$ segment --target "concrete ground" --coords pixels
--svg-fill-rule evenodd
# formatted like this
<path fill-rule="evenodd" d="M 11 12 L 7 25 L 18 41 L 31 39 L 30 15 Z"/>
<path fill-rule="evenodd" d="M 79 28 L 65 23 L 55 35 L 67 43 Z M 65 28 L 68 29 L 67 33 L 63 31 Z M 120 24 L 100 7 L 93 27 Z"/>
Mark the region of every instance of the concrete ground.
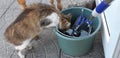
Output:
<path fill-rule="evenodd" d="M 90 51 L 86 54 L 82 56 L 78 57 L 73 57 L 62 52 L 59 47 L 58 45 L 57 38 L 54 33 L 50 30 L 44 30 L 40 35 L 40 39 L 37 43 L 36 45 L 35 43 L 35 48 L 33 50 L 29 51 L 28 50 L 27 57 L 25 58 L 104 58 L 104 54 L 102 45 L 101 40 L 100 30 L 98 33 L 95 39 L 93 47 L 91 51 Z M 15 19 L 22 11 L 19 6 L 17 2 L 17 0 L 0 0 L 0 58 L 18 58 L 16 51 L 14 51 L 14 47 L 12 46 L 4 40 L 4 36 L 3 34 L 6 29 Z M 47 3 L 49 4 L 49 0 L 27 0 L 27 3 L 28 5 L 34 2 L 38 2 Z M 69 5 L 71 4 L 69 0 L 62 0 L 62 4 L 64 5 L 64 9 L 65 8 Z M 83 0 L 74 0 L 74 1 L 82 3 L 80 2 L 85 0 Z"/>

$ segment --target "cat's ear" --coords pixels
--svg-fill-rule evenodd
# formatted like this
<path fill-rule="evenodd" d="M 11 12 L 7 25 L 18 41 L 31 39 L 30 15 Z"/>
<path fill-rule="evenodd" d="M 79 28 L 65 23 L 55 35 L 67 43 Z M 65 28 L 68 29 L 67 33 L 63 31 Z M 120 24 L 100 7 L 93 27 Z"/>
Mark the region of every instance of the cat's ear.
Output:
<path fill-rule="evenodd" d="M 17 1 L 20 6 L 22 10 L 25 10 L 27 6 L 26 5 L 26 1 L 24 0 L 17 0 Z"/>
<path fill-rule="evenodd" d="M 72 18 L 72 14 L 70 13 L 69 12 L 66 16 L 70 19 Z"/>
<path fill-rule="evenodd" d="M 70 13 L 66 14 L 61 14 L 63 18 L 66 17 L 64 18 L 68 17 L 72 17 L 72 14 Z"/>

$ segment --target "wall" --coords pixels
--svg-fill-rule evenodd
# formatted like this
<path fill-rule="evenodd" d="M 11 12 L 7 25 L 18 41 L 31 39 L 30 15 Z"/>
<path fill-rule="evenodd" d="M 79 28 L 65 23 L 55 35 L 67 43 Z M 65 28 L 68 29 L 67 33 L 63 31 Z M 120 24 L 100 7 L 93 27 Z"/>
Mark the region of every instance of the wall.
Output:
<path fill-rule="evenodd" d="M 120 31 L 120 25 L 119 27 L 120 19 L 120 0 L 115 0 L 107 10 L 103 13 L 102 13 L 100 17 L 101 17 L 103 23 L 102 30 L 102 38 L 104 50 L 105 56 L 105 58 L 113 58 L 113 57 L 115 53 L 116 48 L 117 50 L 116 46 L 117 47 L 116 45 L 118 44 L 119 35 Z M 96 2 L 97 4 L 100 3 L 100 0 L 97 0 Z"/>

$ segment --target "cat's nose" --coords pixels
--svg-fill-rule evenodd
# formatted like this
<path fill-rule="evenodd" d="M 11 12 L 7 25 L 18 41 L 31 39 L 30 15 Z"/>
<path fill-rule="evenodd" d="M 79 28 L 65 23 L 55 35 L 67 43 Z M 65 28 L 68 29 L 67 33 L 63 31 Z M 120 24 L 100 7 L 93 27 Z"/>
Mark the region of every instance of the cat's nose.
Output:
<path fill-rule="evenodd" d="M 42 26 L 46 26 L 52 23 L 49 19 L 44 19 L 40 21 L 40 25 Z"/>

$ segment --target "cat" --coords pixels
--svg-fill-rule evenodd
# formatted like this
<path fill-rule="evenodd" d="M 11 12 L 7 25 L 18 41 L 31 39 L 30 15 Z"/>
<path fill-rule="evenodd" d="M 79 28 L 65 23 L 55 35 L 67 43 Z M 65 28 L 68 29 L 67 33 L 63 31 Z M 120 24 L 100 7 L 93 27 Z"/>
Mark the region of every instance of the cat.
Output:
<path fill-rule="evenodd" d="M 6 30 L 4 34 L 5 36 L 5 38 L 7 41 L 8 42 L 12 44 L 13 44 L 13 45 L 18 52 L 18 56 L 21 58 L 25 58 L 25 54 L 21 53 L 28 47 L 30 48 L 31 46 L 31 42 L 34 40 L 38 40 L 39 38 L 38 39 L 39 35 L 38 37 L 40 31 L 44 30 L 44 28 L 50 28 L 57 27 L 57 26 L 61 29 L 68 29 L 70 26 L 70 24 L 67 19 L 69 19 L 71 17 L 68 13 L 68 15 L 61 14 L 59 10 L 58 10 L 53 6 L 45 4 L 39 3 L 35 3 L 37 4 L 33 4 L 28 7 L 25 8 L 21 14 L 17 17 L 15 21 L 11 24 L 10 25 Z"/>

